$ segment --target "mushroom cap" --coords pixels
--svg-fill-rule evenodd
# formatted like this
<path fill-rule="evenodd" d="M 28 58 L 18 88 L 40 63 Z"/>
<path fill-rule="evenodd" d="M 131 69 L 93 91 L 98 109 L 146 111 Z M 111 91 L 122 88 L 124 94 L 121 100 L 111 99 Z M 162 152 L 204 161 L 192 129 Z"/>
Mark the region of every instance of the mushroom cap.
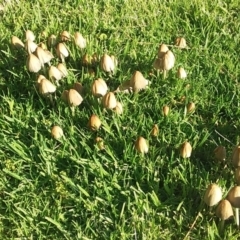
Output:
<path fill-rule="evenodd" d="M 11 41 L 12 46 L 16 48 L 17 49 L 19 49 L 24 48 L 24 44 L 18 37 L 14 36 L 12 36 Z"/>
<path fill-rule="evenodd" d="M 231 205 L 229 201 L 225 199 L 226 200 L 221 200 L 218 206 L 217 207 L 216 211 L 216 215 L 223 220 L 226 220 L 233 216 L 233 210 Z"/>
<path fill-rule="evenodd" d="M 175 45 L 182 49 L 187 47 L 186 41 L 185 38 L 181 37 L 177 37 L 175 43 Z"/>
<path fill-rule="evenodd" d="M 184 158 L 189 158 L 191 155 L 192 151 L 192 147 L 190 143 L 186 141 L 182 144 L 182 145 L 180 149 L 180 155 Z"/>
<path fill-rule="evenodd" d="M 42 67 L 45 63 L 49 63 L 54 57 L 50 51 L 46 50 L 45 50 L 42 48 L 38 46 L 35 51 L 36 52 L 34 52 L 36 56 L 37 56 L 40 61 L 42 65 Z"/>
<path fill-rule="evenodd" d="M 68 74 L 67 68 L 66 67 L 63 63 L 59 63 L 57 66 L 58 70 L 62 73 L 62 76 L 63 78 L 67 76 Z"/>
<path fill-rule="evenodd" d="M 69 52 L 67 48 L 64 43 L 58 43 L 56 51 L 57 56 L 62 60 L 63 63 L 64 61 L 64 59 L 69 56 Z"/>
<path fill-rule="evenodd" d="M 68 31 L 64 30 L 65 31 L 61 32 L 60 37 L 61 41 L 70 41 L 71 40 L 71 36 Z"/>
<path fill-rule="evenodd" d="M 99 117 L 97 115 L 93 114 L 92 114 L 89 120 L 88 125 L 91 130 L 95 131 L 99 129 L 101 125 L 101 121 Z"/>
<path fill-rule="evenodd" d="M 82 48 L 80 49 L 86 48 L 86 40 L 82 35 L 82 34 L 78 32 L 77 31 L 74 35 L 75 44 L 80 48 Z"/>
<path fill-rule="evenodd" d="M 28 39 L 25 43 L 25 48 L 28 53 L 29 54 L 33 53 L 37 49 L 38 45 L 34 42 Z"/>
<path fill-rule="evenodd" d="M 222 193 L 221 189 L 217 184 L 213 183 L 209 185 L 205 193 L 204 197 L 204 201 L 207 205 L 211 207 L 212 206 L 216 205 L 222 198 Z"/>
<path fill-rule="evenodd" d="M 171 50 L 169 50 L 163 55 L 162 60 L 162 69 L 168 71 L 172 68 L 174 67 L 175 59 L 175 57 Z"/>
<path fill-rule="evenodd" d="M 55 81 L 59 81 L 62 77 L 62 73 L 58 68 L 54 66 L 50 66 L 49 71 L 48 70 L 49 77 L 50 79 L 54 79 Z"/>
<path fill-rule="evenodd" d="M 35 36 L 33 32 L 30 30 L 28 30 L 25 32 L 26 40 L 34 41 L 35 40 Z"/>
<path fill-rule="evenodd" d="M 240 146 L 236 146 L 233 150 L 232 157 L 232 162 L 234 167 L 236 167 L 240 166 Z"/>
<path fill-rule="evenodd" d="M 226 157 L 226 148 L 223 146 L 218 146 L 214 149 L 213 153 L 214 151 L 214 155 L 216 159 L 217 160 L 221 162 L 225 161 Z"/>
<path fill-rule="evenodd" d="M 187 76 L 187 74 L 184 68 L 183 67 L 179 67 L 178 69 L 177 76 L 179 79 L 185 79 Z"/>
<path fill-rule="evenodd" d="M 163 107 L 163 115 L 166 116 L 169 114 L 170 108 L 170 107 L 166 105 L 164 106 Z"/>
<path fill-rule="evenodd" d="M 31 72 L 38 73 L 36 72 L 40 71 L 41 67 L 41 63 L 39 59 L 33 54 L 29 54 L 29 56 L 28 56 L 26 65 L 28 70 Z"/>
<path fill-rule="evenodd" d="M 139 136 L 136 141 L 135 143 L 135 147 L 138 152 L 143 154 L 148 152 L 148 145 L 146 139 L 141 136 Z"/>
<path fill-rule="evenodd" d="M 117 105 L 116 106 L 113 110 L 119 115 L 123 113 L 123 107 L 122 103 L 121 103 L 117 101 Z"/>
<path fill-rule="evenodd" d="M 56 125 L 52 127 L 54 128 L 51 129 L 51 133 L 52 137 L 56 139 L 60 139 L 64 134 L 62 128 L 59 126 Z"/>
<path fill-rule="evenodd" d="M 107 84 L 106 83 L 103 79 L 99 78 L 95 80 L 92 85 L 92 94 L 96 97 L 101 97 L 105 95 L 106 95 L 106 94 L 108 90 Z"/>
<path fill-rule="evenodd" d="M 50 47 L 55 47 L 57 43 L 57 37 L 53 34 L 51 34 L 48 38 L 47 43 L 49 48 Z"/>
<path fill-rule="evenodd" d="M 148 84 L 148 80 L 144 78 L 144 77 L 141 72 L 137 71 L 135 71 L 130 80 L 130 87 L 132 87 L 133 91 L 136 92 L 140 91 L 141 90 L 146 88 Z"/>
<path fill-rule="evenodd" d="M 158 58 L 162 58 L 169 49 L 166 44 L 160 44 L 158 50 Z"/>
<path fill-rule="evenodd" d="M 74 89 L 70 89 L 68 92 L 68 101 L 69 105 L 75 107 L 81 104 L 83 100 L 82 96 Z"/>
<path fill-rule="evenodd" d="M 106 53 L 101 57 L 100 62 L 100 67 L 103 71 L 107 72 L 111 72 L 114 71 L 115 66 L 113 61 L 111 57 L 107 54 Z"/>
<path fill-rule="evenodd" d="M 39 86 L 38 86 L 40 94 L 44 95 L 52 93 L 56 91 L 56 86 L 47 79 L 46 78 L 42 78 L 39 83 Z"/>
<path fill-rule="evenodd" d="M 102 101 L 103 106 L 108 109 L 112 109 L 116 108 L 117 104 L 117 101 L 115 96 L 113 92 L 109 92 L 103 96 Z"/>
<path fill-rule="evenodd" d="M 194 111 L 196 107 L 194 102 L 191 102 L 187 104 L 187 113 L 190 113 Z"/>
<path fill-rule="evenodd" d="M 157 123 L 156 125 L 155 123 L 152 129 L 150 134 L 152 134 L 150 135 L 155 137 L 158 136 L 159 130 Z"/>
<path fill-rule="evenodd" d="M 228 200 L 234 208 L 240 208 L 240 186 L 236 186 L 232 187 L 228 193 L 227 198 Z"/>

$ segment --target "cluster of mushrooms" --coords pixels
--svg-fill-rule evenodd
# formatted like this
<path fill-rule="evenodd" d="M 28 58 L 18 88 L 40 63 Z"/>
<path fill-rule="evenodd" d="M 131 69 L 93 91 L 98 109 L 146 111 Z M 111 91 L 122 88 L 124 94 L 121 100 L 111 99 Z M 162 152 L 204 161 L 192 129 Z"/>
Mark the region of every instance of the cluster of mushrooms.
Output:
<path fill-rule="evenodd" d="M 53 95 L 56 91 L 62 79 L 66 78 L 68 74 L 67 64 L 65 60 L 70 56 L 70 52 L 68 46 L 69 41 L 74 42 L 76 47 L 82 50 L 86 48 L 87 42 L 80 32 L 75 32 L 73 36 L 67 31 L 63 31 L 57 36 L 53 34 L 49 36 L 44 32 L 40 34 L 44 40 L 39 43 L 35 43 L 36 37 L 30 29 L 25 32 L 25 42 L 21 41 L 17 36 L 12 36 L 11 43 L 14 49 L 20 50 L 24 50 L 27 56 L 26 63 L 26 67 L 29 72 L 35 73 L 37 77 L 36 84 L 39 94 L 47 98 L 52 102 L 53 100 Z M 119 92 L 128 93 L 136 93 L 147 88 L 150 83 L 143 75 L 140 71 L 134 71 L 132 77 L 128 80 L 122 83 L 118 88 L 113 91 L 109 91 L 107 84 L 102 78 L 96 78 L 92 83 L 90 91 L 93 96 L 97 98 L 99 103 L 106 109 L 110 109 L 117 114 L 123 114 L 123 104 L 117 100 L 116 96 Z M 113 74 L 117 66 L 118 62 L 116 57 L 105 53 L 99 57 L 95 52 L 92 56 L 85 53 L 82 57 L 82 66 L 87 68 L 91 71 L 92 67 L 99 66 L 102 71 L 109 75 Z M 171 70 L 175 63 L 175 57 L 173 53 L 166 44 L 160 44 L 157 55 L 153 65 L 156 70 L 163 73 L 164 79 L 167 75 L 167 72 Z M 76 107 L 80 105 L 84 99 L 84 88 L 80 82 L 75 82 L 70 89 L 64 90 L 61 95 L 61 99 L 70 106 L 73 114 L 74 114 Z M 144 137 L 139 136 L 135 143 L 135 147 L 138 152 L 142 154 L 147 153 L 149 148 L 147 141 Z M 88 125 L 91 130 L 96 131 L 101 127 L 101 120 L 97 115 L 93 114 L 89 119 Z M 185 158 L 190 157 L 192 149 L 191 144 L 186 141 L 181 145 L 181 156 Z M 60 139 L 64 136 L 63 129 L 59 126 L 54 126 L 51 131 L 52 136 L 56 139 Z M 186 40 L 182 37 L 177 37 L 175 46 L 181 49 L 187 48 Z M 178 78 L 185 79 L 187 74 L 183 67 L 179 67 L 177 73 Z M 195 108 L 195 104 L 191 101 L 186 108 L 187 113 L 193 112 Z M 158 127 L 155 123 L 151 131 L 152 136 L 158 136 Z M 104 149 L 102 138 L 98 137 L 95 139 L 100 149 Z M 163 115 L 168 116 L 170 108 L 167 105 L 163 107 Z M 55 65 L 50 64 L 54 60 Z M 54 56 L 56 53 L 56 59 Z"/>
<path fill-rule="evenodd" d="M 235 208 L 235 219 L 237 227 L 239 228 L 239 219 L 240 197 L 240 146 L 236 146 L 233 150 L 232 157 L 232 164 L 235 169 L 235 181 L 237 185 L 232 187 L 229 191 L 225 199 L 222 199 L 223 194 L 221 188 L 215 183 L 210 184 L 207 189 L 204 196 L 204 202 L 210 207 L 217 205 L 216 212 L 217 217 L 221 219 L 219 231 L 223 233 L 225 220 L 227 220 L 234 217 L 233 208 Z M 224 146 L 218 146 L 214 151 L 215 156 L 216 160 L 223 162 L 226 160 L 226 150 Z"/>

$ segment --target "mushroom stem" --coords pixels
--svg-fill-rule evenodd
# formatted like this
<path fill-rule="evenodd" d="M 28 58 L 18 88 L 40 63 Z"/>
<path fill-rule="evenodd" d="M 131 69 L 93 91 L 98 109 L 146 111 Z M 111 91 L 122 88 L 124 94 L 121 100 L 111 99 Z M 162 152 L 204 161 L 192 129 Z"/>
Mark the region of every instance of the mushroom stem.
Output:
<path fill-rule="evenodd" d="M 70 107 L 72 112 L 72 116 L 75 116 L 75 108 L 76 107 L 72 106 Z"/>
<path fill-rule="evenodd" d="M 221 219 L 219 223 L 219 228 L 218 226 L 219 230 L 219 233 L 222 234 L 224 232 L 225 220 L 223 220 Z"/>
<path fill-rule="evenodd" d="M 163 79 L 165 79 L 167 75 L 167 70 L 163 70 Z"/>
<path fill-rule="evenodd" d="M 235 215 L 237 227 L 239 228 L 239 208 L 236 208 L 235 211 Z"/>

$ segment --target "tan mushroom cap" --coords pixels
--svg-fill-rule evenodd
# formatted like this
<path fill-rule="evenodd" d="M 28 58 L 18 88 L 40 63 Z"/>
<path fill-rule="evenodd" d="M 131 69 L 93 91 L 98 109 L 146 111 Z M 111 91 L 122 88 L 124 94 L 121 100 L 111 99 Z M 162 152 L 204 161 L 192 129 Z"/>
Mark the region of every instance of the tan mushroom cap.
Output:
<path fill-rule="evenodd" d="M 26 64 L 28 71 L 36 73 L 40 71 L 41 67 L 41 63 L 39 59 L 33 54 L 29 54 L 29 56 L 28 56 Z"/>
<path fill-rule="evenodd" d="M 227 199 L 231 204 L 234 208 L 240 208 L 240 186 L 233 186 L 235 187 L 231 188 L 229 192 L 228 191 Z"/>
<path fill-rule="evenodd" d="M 50 47 L 55 47 L 57 43 L 57 37 L 53 34 L 51 34 L 48 38 L 47 43 L 49 48 Z"/>
<path fill-rule="evenodd" d="M 83 100 L 82 96 L 74 89 L 70 89 L 68 92 L 68 101 L 69 105 L 75 107 L 81 104 Z"/>
<path fill-rule="evenodd" d="M 148 85 L 149 81 L 146 79 L 144 77 L 140 71 L 135 71 L 130 80 L 130 87 L 132 87 L 133 91 L 136 92 L 141 91 L 139 90 L 145 89 Z"/>
<path fill-rule="evenodd" d="M 92 94 L 96 97 L 101 97 L 105 95 L 106 95 L 106 94 L 108 90 L 107 84 L 106 83 L 103 79 L 99 78 L 95 80 L 92 85 Z"/>
<path fill-rule="evenodd" d="M 24 48 L 24 44 L 18 37 L 14 36 L 12 36 L 11 41 L 12 46 L 16 48 L 17 49 L 19 49 Z"/>
<path fill-rule="evenodd" d="M 66 66 L 62 63 L 59 63 L 57 66 L 58 69 L 62 74 L 63 79 L 65 77 L 67 77 L 68 73 Z"/>
<path fill-rule="evenodd" d="M 108 109 L 112 109 L 116 108 L 117 104 L 117 100 L 113 92 L 108 92 L 107 95 L 106 93 L 102 99 L 102 103 L 104 107 Z"/>
<path fill-rule="evenodd" d="M 62 73 L 58 68 L 54 66 L 50 66 L 48 73 L 50 79 L 52 79 L 56 81 L 57 83 L 62 77 Z"/>
<path fill-rule="evenodd" d="M 175 43 L 175 45 L 182 49 L 187 47 L 186 39 L 182 37 L 177 37 Z"/>
<path fill-rule="evenodd" d="M 26 40 L 34 41 L 35 40 L 35 36 L 33 32 L 30 30 L 28 30 L 25 32 Z"/>
<path fill-rule="evenodd" d="M 60 37 L 61 41 L 70 41 L 71 40 L 71 36 L 69 32 L 65 30 L 61 32 Z"/>
<path fill-rule="evenodd" d="M 25 48 L 28 53 L 29 54 L 33 53 L 37 49 L 38 45 L 34 42 L 30 40 L 27 40 L 25 43 Z"/>
<path fill-rule="evenodd" d="M 167 45 L 165 44 L 160 44 L 158 50 L 158 58 L 162 58 L 169 49 Z"/>
<path fill-rule="evenodd" d="M 82 35 L 80 32 L 75 32 L 74 37 L 75 43 L 78 47 L 82 49 L 85 48 L 86 48 L 86 40 Z"/>
<path fill-rule="evenodd" d="M 59 57 L 62 62 L 65 62 L 65 57 L 66 59 L 69 55 L 69 52 L 67 48 L 64 43 L 58 43 L 56 51 L 57 56 Z"/>
<path fill-rule="evenodd" d="M 100 67 L 103 71 L 107 72 L 111 72 L 114 71 L 115 67 L 114 62 L 111 57 L 107 54 L 106 53 L 101 57 L 100 62 Z"/>
<path fill-rule="evenodd" d="M 37 47 L 34 53 L 35 53 L 35 54 L 38 58 L 40 61 L 42 66 L 44 66 L 45 63 L 50 63 L 50 62 L 54 57 L 50 51 L 42 49 L 41 47 Z"/>
<path fill-rule="evenodd" d="M 39 83 L 38 85 L 39 93 L 43 95 L 50 94 L 50 93 L 54 93 L 56 90 L 56 86 L 47 79 L 46 78 L 42 78 Z"/>
<path fill-rule="evenodd" d="M 148 145 L 146 139 L 141 136 L 139 136 L 136 141 L 135 144 L 135 148 L 138 152 L 143 154 L 148 152 Z"/>
<path fill-rule="evenodd" d="M 217 205 L 216 213 L 217 217 L 221 218 L 222 220 L 226 220 L 233 216 L 233 210 L 231 205 L 229 201 L 227 200 L 221 200 L 218 206 Z"/>
<path fill-rule="evenodd" d="M 211 207 L 217 204 L 222 198 L 222 193 L 221 189 L 217 184 L 213 183 L 209 185 L 205 193 L 204 197 L 204 201 L 207 205 Z"/>
<path fill-rule="evenodd" d="M 240 166 L 240 146 L 236 146 L 233 150 L 232 157 L 232 162 L 234 167 L 236 167 Z"/>
<path fill-rule="evenodd" d="M 89 117 L 88 125 L 91 130 L 96 131 L 101 127 L 101 121 L 99 117 L 97 115 L 93 114 L 92 114 L 90 118 Z"/>
<path fill-rule="evenodd" d="M 62 128 L 59 126 L 56 125 L 52 127 L 54 128 L 51 129 L 51 133 L 52 137 L 56 139 L 60 139 L 64 134 Z"/>
<path fill-rule="evenodd" d="M 162 58 L 162 70 L 164 70 L 168 71 L 172 68 L 174 67 L 175 61 L 175 57 L 171 50 L 168 50 L 164 55 Z"/>
<path fill-rule="evenodd" d="M 185 141 L 182 145 L 180 149 L 180 155 L 184 158 L 188 158 L 190 157 L 192 152 L 192 148 L 191 144 L 187 141 Z"/>

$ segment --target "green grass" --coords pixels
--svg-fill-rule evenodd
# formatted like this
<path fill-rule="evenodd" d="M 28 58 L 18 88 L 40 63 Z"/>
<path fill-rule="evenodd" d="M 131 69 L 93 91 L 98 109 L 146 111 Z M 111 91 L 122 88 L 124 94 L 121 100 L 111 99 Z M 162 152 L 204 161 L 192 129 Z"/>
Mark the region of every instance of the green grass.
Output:
<path fill-rule="evenodd" d="M 146 239 L 184 239 L 200 210 L 201 199 L 207 186 L 214 181 L 222 188 L 225 197 L 229 189 L 234 185 L 233 168 L 231 164 L 231 153 L 234 145 L 239 143 L 240 120 L 238 79 L 240 74 L 239 55 L 240 24 L 238 1 L 197 1 L 140 1 L 131 0 L 97 1 L 63 1 L 42 0 L 38 1 L 12 1 L 1 14 L 0 31 L 0 159 L 0 239 Z M 87 48 L 81 52 L 71 41 L 68 45 L 71 55 L 66 64 L 70 74 L 57 89 L 55 106 L 40 96 L 35 87 L 36 75 L 28 72 L 25 64 L 27 56 L 24 51 L 17 52 L 12 49 L 10 42 L 14 34 L 24 41 L 26 29 L 32 30 L 37 37 L 36 42 L 47 41 L 41 37 L 41 32 L 58 35 L 62 31 L 67 29 L 73 36 L 75 31 L 80 31 L 87 40 Z M 139 70 L 152 83 L 148 89 L 137 94 L 118 94 L 117 99 L 123 103 L 124 113 L 119 116 L 110 111 L 105 111 L 89 93 L 93 80 L 99 77 L 104 79 L 111 90 L 115 90 L 119 84 L 129 79 L 135 70 Z M 233 220 L 228 222 L 223 237 L 218 232 L 218 218 L 205 206 L 191 231 L 188 239 L 240 239 L 240 233 Z M 119 64 L 114 76 L 108 76 L 97 67 L 95 77 L 88 75 L 88 69 L 81 66 L 81 59 L 84 53 L 92 54 L 96 52 L 99 56 L 106 52 L 117 57 Z M 153 70 L 152 66 L 160 43 L 168 44 L 176 57 L 176 63 L 166 79 L 160 74 Z M 75 81 L 80 81 L 86 89 L 87 93 L 81 106 L 77 108 L 73 117 L 70 108 L 61 101 L 61 91 L 71 88 Z M 226 168 L 214 161 L 213 151 L 217 145 L 225 145 L 228 154 Z M 134 143 L 138 136 L 144 136 L 149 142 L 149 153 L 144 156 L 137 153 L 134 148 Z M 92 113 L 99 115 L 103 125 L 97 133 L 91 132 L 86 125 Z M 190 159 L 181 159 L 178 148 L 186 139 L 193 145 L 193 152 Z M 51 138 L 51 128 L 54 124 L 63 127 L 65 139 L 58 141 Z M 189 49 L 181 50 L 173 46 L 177 36 L 186 37 Z M 186 80 L 177 80 L 176 73 L 179 66 L 183 66 L 189 75 Z M 99 152 L 94 140 L 97 135 L 104 139 L 105 150 Z M 196 112 L 185 115 L 185 108 L 190 101 L 196 103 Z M 155 123 L 159 128 L 159 136 L 153 139 L 149 133 Z M 170 114 L 165 118 L 161 112 L 164 105 L 170 105 Z M 55 58 L 52 62 L 54 65 L 59 61 Z M 185 96 L 185 100 L 180 102 L 181 96 Z M 217 131 L 226 138 L 221 137 Z"/>

